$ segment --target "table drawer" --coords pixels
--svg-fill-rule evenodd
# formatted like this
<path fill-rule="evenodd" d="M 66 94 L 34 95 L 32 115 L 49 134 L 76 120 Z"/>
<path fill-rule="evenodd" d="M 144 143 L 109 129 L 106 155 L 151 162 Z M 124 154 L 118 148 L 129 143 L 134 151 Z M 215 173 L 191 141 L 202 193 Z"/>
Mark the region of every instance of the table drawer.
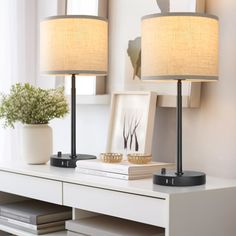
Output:
<path fill-rule="evenodd" d="M 64 183 L 63 186 L 63 204 L 69 206 L 80 209 L 109 215 L 126 219 L 158 226 L 163 227 L 167 227 L 168 215 L 168 205 L 167 200 L 127 193 L 97 188 L 74 184 Z"/>
<path fill-rule="evenodd" d="M 27 175 L 17 174 L 9 172 L 0 171 L 0 191 L 14 194 L 22 196 L 31 198 L 45 201 L 58 204 L 62 204 L 62 182 L 58 181 L 49 180 L 47 179 L 29 176 Z"/>

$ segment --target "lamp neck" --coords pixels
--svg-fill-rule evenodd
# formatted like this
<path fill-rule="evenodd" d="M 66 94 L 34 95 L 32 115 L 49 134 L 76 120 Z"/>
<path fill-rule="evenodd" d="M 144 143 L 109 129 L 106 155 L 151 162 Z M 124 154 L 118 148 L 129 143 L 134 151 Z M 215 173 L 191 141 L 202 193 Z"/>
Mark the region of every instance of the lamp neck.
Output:
<path fill-rule="evenodd" d="M 71 158 L 76 158 L 76 82 L 76 78 L 75 74 L 72 74 L 71 79 Z"/>
<path fill-rule="evenodd" d="M 175 173 L 179 176 L 183 175 L 182 162 L 182 80 L 180 79 L 178 79 L 177 84 L 177 110 L 176 114 L 177 118 L 177 173 Z"/>

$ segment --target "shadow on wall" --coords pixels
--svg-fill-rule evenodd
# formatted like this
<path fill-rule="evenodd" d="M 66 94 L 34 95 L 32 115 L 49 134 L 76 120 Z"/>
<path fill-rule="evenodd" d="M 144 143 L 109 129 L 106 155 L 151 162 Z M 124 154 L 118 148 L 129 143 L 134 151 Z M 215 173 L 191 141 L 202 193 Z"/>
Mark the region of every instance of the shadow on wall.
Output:
<path fill-rule="evenodd" d="M 154 131 L 152 149 L 153 159 L 156 161 L 171 162 L 175 162 L 176 152 L 176 124 L 175 109 L 173 108 L 157 108 L 156 115 L 156 119 L 154 129 Z"/>

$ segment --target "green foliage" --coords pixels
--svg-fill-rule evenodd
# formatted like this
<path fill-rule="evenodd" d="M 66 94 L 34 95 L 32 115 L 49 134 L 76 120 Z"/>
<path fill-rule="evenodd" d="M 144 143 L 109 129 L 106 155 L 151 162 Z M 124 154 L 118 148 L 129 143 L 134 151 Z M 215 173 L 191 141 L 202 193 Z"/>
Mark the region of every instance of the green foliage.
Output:
<path fill-rule="evenodd" d="M 64 88 L 61 88 L 45 90 L 43 89 L 34 87 L 27 83 L 25 84 L 19 84 L 19 83 L 12 86 L 9 95 L 0 94 L 0 119 L 4 119 L 4 127 L 10 127 L 14 128 L 14 123 L 19 122 L 26 124 L 47 124 L 51 120 L 55 118 L 61 118 L 65 116 L 68 112 L 68 105 L 66 99 L 64 95 Z"/>

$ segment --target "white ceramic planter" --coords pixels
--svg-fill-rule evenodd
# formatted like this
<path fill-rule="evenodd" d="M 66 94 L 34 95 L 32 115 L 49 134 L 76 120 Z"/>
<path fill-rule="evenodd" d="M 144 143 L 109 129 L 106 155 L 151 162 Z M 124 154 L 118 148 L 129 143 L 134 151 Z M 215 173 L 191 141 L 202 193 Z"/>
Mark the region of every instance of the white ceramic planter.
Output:
<path fill-rule="evenodd" d="M 45 124 L 41 125 L 41 124 L 37 125 L 24 125 L 22 129 L 22 155 L 28 164 L 44 164 L 49 161 L 50 157 L 52 154 L 52 131 L 51 127 Z"/>

